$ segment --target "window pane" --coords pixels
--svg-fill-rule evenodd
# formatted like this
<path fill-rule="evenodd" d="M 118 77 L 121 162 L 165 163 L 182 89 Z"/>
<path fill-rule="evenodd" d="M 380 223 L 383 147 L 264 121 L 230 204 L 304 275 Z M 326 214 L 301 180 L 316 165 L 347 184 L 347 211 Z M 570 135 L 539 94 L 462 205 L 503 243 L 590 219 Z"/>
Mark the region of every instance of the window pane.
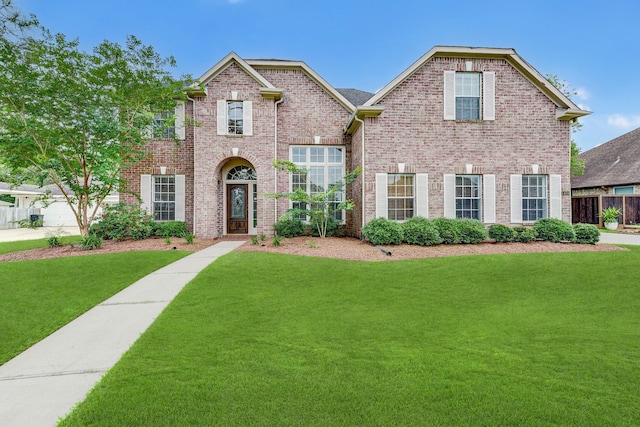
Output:
<path fill-rule="evenodd" d="M 456 217 L 461 218 L 470 218 L 480 220 L 481 218 L 481 177 L 477 175 L 460 175 L 456 177 L 455 199 L 456 213 Z"/>
<path fill-rule="evenodd" d="M 243 101 L 227 101 L 227 112 L 228 130 L 228 134 L 243 134 Z"/>
<path fill-rule="evenodd" d="M 313 163 L 324 163 L 324 158 L 325 148 L 318 148 L 314 147 L 310 149 L 310 161 Z"/>

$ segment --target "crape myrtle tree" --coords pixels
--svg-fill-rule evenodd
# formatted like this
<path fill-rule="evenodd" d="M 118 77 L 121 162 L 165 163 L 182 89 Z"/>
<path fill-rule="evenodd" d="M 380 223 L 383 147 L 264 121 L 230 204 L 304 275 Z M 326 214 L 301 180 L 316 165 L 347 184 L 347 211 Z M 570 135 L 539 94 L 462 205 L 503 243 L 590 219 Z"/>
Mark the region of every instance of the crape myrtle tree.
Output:
<path fill-rule="evenodd" d="M 580 176 L 584 174 L 585 164 L 584 160 L 579 157 L 580 149 L 572 138 L 570 147 L 571 161 L 570 166 L 571 176 Z M 577 94 L 577 91 L 570 86 L 567 82 L 559 79 L 557 75 L 551 74 L 547 74 L 546 79 L 566 96 L 570 99 Z M 576 119 L 571 120 L 571 134 L 575 133 L 581 130 L 582 124 Z"/>
<path fill-rule="evenodd" d="M 143 147 L 155 134 L 162 133 L 173 124 L 172 116 L 160 121 L 154 120 L 163 113 L 175 111 L 176 104 L 184 98 L 183 88 L 187 81 L 174 79 L 166 68 L 176 65 L 173 57 L 163 58 L 150 46 L 145 45 L 134 36 L 129 36 L 125 45 L 105 41 L 89 52 L 81 51 L 78 40 L 69 40 L 62 34 L 52 34 L 37 24 L 34 17 L 36 36 L 12 33 L 12 37 L 0 37 L 0 160 L 9 171 L 12 183 L 18 184 L 27 180 L 40 183 L 51 182 L 57 186 L 72 209 L 82 235 L 86 236 L 99 206 L 113 190 L 122 190 L 125 184 L 119 172 L 143 159 L 146 153 Z M 2 0 L 2 5 L 10 5 L 10 0 Z"/>
<path fill-rule="evenodd" d="M 276 198 L 274 199 L 286 198 L 292 201 L 297 208 L 289 209 L 288 214 L 294 217 L 302 216 L 306 216 L 310 218 L 311 224 L 317 228 L 318 235 L 322 238 L 326 237 L 329 219 L 335 212 L 343 210 L 352 210 L 355 205 L 352 200 L 341 198 L 346 186 L 352 183 L 361 174 L 361 167 L 349 172 L 341 180 L 330 184 L 326 188 L 317 186 L 312 186 L 311 191 L 298 187 L 294 191 L 269 194 L 265 194 L 265 197 Z M 308 178 L 309 170 L 290 161 L 284 160 L 275 160 L 273 163 L 274 168 L 292 174 L 297 174 L 301 176 L 305 182 Z"/>

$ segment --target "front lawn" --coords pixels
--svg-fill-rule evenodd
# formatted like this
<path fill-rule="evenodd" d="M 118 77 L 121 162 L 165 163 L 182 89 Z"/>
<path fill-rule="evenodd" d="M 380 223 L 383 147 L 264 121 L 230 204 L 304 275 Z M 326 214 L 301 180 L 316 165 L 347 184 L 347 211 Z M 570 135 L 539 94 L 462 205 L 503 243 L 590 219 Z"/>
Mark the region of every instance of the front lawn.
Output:
<path fill-rule="evenodd" d="M 219 259 L 191 282 L 62 425 L 139 426 L 304 426 L 531 425 L 620 426 L 637 424 L 640 413 L 640 247 L 626 252 L 521 254 L 380 262 L 360 262 L 236 251 Z"/>
<path fill-rule="evenodd" d="M 151 251 L 77 256 L 64 258 L 0 263 L 0 339 L 0 364 L 2 364 L 101 302 L 148 274 L 188 254 L 184 251 Z M 33 241 L 20 242 L 19 248 L 33 247 Z M 0 248 L 13 245 L 3 243 Z"/>

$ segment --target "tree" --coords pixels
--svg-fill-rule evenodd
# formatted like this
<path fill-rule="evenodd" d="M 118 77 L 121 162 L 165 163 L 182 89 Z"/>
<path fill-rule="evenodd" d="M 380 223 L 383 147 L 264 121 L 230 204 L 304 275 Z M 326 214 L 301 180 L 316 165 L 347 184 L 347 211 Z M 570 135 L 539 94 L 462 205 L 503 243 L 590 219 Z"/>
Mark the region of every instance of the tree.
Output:
<path fill-rule="evenodd" d="M 295 206 L 303 206 L 289 210 L 289 214 L 293 216 L 308 216 L 312 224 L 316 226 L 319 235 L 322 239 L 326 237 L 329 219 L 335 212 L 343 210 L 352 210 L 355 205 L 350 199 L 343 199 L 338 195 L 344 192 L 345 187 L 353 182 L 361 174 L 361 168 L 356 169 L 347 173 L 343 180 L 328 185 L 327 189 L 321 188 L 312 188 L 313 192 L 308 192 L 304 189 L 300 188 L 296 188 L 294 192 L 287 192 L 264 195 L 267 197 L 278 199 L 283 197 L 287 198 L 293 202 Z M 273 165 L 276 169 L 287 172 L 291 174 L 300 174 L 305 182 L 308 176 L 309 172 L 306 168 L 300 167 L 290 161 L 284 160 L 275 160 Z"/>
<path fill-rule="evenodd" d="M 150 46 L 145 45 L 133 36 L 128 36 L 125 47 L 105 40 L 90 53 L 79 50 L 79 40 L 69 40 L 62 34 L 53 34 L 38 25 L 38 37 L 0 37 L 0 158 L 12 173 L 12 183 L 18 184 L 28 178 L 39 183 L 52 182 L 59 188 L 74 214 L 82 235 L 86 235 L 100 205 L 111 191 L 123 189 L 125 183 L 119 173 L 145 157 L 144 145 L 154 136 L 150 130 L 162 131 L 170 125 L 170 120 L 159 123 L 154 119 L 161 113 L 172 111 L 184 96 L 182 89 L 186 82 L 174 79 L 165 68 L 176 65 L 173 57 L 163 58 Z M 3 5 L 10 4 L 10 0 L 3 0 Z"/>
<path fill-rule="evenodd" d="M 571 161 L 570 166 L 571 176 L 580 176 L 584 174 L 585 164 L 584 160 L 579 157 L 580 149 L 572 138 L 570 147 Z M 557 75 L 547 74 L 546 79 L 566 96 L 570 99 L 577 94 L 577 91 L 570 86 L 567 82 L 559 79 Z M 571 121 L 570 129 L 572 134 L 582 130 L 582 124 L 576 119 Z"/>

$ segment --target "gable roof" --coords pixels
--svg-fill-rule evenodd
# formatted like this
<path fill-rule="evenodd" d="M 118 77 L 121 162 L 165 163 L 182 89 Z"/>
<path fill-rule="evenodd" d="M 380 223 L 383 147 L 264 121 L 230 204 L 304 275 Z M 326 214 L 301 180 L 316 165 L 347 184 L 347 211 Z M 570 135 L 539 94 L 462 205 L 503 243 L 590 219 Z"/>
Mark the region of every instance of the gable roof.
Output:
<path fill-rule="evenodd" d="M 634 130 L 580 154 L 580 158 L 585 160 L 585 168 L 584 175 L 571 178 L 571 188 L 587 188 L 607 186 L 635 184 L 640 183 L 640 128 Z"/>
<path fill-rule="evenodd" d="M 436 46 L 420 58 L 367 101 L 363 106 L 373 106 L 379 102 L 432 58 L 440 56 L 470 58 L 495 58 L 504 59 L 543 92 L 549 99 L 555 103 L 558 109 L 556 115 L 559 120 L 567 120 L 591 114 L 589 112 L 581 109 L 559 90 L 549 82 L 536 70 L 517 54 L 514 49 L 500 48 L 482 48 L 447 46 Z"/>
<path fill-rule="evenodd" d="M 339 88 L 335 89 L 340 93 L 346 98 L 355 106 L 360 106 L 365 104 L 371 97 L 375 95 L 374 93 L 364 91 L 352 88 Z"/>

